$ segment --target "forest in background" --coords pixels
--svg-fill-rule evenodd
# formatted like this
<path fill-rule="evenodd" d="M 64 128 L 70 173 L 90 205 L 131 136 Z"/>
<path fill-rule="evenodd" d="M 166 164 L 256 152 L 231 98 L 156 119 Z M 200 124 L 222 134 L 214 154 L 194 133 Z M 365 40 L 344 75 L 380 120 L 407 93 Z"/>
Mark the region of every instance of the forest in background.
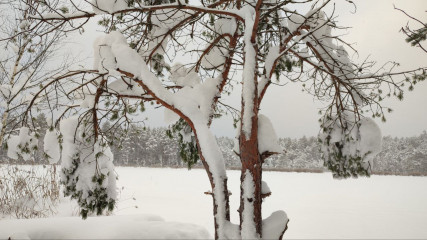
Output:
<path fill-rule="evenodd" d="M 188 164 L 181 160 L 178 139 L 169 137 L 166 133 L 167 128 L 156 128 L 136 127 L 131 127 L 121 143 L 117 141 L 112 141 L 112 149 L 114 156 L 114 165 L 119 166 L 185 168 Z M 383 137 L 382 147 L 382 151 L 375 157 L 372 166 L 372 174 L 409 175 L 418 175 L 427 176 L 427 132 L 425 131 L 418 136 L 400 138 L 388 136 Z M 263 166 L 265 169 L 279 171 L 316 172 L 321 172 L 326 171 L 320 156 L 319 145 L 317 137 L 303 137 L 298 139 L 286 138 L 279 138 L 279 143 L 285 151 L 267 158 Z M 2 148 L 0 151 L 0 163 L 27 164 L 49 164 L 43 151 L 43 140 L 47 127 L 46 121 L 44 115 L 39 115 L 35 121 L 39 130 L 39 147 L 32 162 L 25 162 L 21 159 L 16 161 L 7 158 L 7 149 Z M 234 144 L 234 139 L 226 137 L 218 137 L 217 140 L 226 161 L 226 166 L 230 169 L 239 168 L 240 164 L 238 156 L 233 152 Z M 200 160 L 194 167 L 202 167 Z"/>

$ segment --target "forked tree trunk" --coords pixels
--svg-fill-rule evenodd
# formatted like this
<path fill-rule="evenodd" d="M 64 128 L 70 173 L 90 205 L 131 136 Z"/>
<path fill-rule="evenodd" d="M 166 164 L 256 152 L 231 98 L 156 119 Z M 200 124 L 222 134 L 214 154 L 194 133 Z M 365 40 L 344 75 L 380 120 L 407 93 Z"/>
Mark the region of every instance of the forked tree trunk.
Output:
<path fill-rule="evenodd" d="M 241 171 L 241 188 L 239 214 L 240 216 L 240 229 L 242 239 L 258 239 L 262 237 L 262 199 L 261 195 L 262 177 L 262 162 L 258 147 L 258 115 L 259 107 L 257 70 L 258 66 L 257 56 L 258 50 L 256 42 L 256 35 L 254 34 L 257 30 L 259 16 L 259 12 L 256 12 L 255 21 L 250 13 L 245 17 L 245 34 L 244 61 L 242 95 L 241 127 L 239 139 L 239 146 L 240 158 L 242 166 Z M 257 9 L 259 6 L 262 1 L 257 2 Z"/>

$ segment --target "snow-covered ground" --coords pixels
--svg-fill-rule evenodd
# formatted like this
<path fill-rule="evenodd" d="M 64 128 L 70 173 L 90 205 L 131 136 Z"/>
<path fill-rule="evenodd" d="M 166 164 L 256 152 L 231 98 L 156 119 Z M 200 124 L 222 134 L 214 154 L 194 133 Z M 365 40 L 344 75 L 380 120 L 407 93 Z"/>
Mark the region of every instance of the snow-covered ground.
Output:
<path fill-rule="evenodd" d="M 272 193 L 263 206 L 263 213 L 266 218 L 271 212 L 281 209 L 286 211 L 290 219 L 289 228 L 285 235 L 286 238 L 404 238 L 427 238 L 427 177 L 375 176 L 369 178 L 342 180 L 333 180 L 331 174 L 294 173 L 282 172 L 265 172 L 263 178 L 269 185 Z M 119 175 L 118 184 L 122 187 L 118 207 L 113 220 L 128 226 L 125 230 L 139 224 L 131 219 L 141 220 L 152 214 L 160 216 L 172 227 L 179 228 L 174 222 L 196 224 L 206 228 L 213 235 L 212 201 L 210 196 L 203 194 L 210 186 L 204 170 L 134 168 L 120 167 L 116 169 Z M 240 171 L 229 171 L 229 187 L 233 194 L 231 199 L 232 221 L 238 222 L 239 185 Z M 12 231 L 14 225 L 23 228 L 36 224 L 40 225 L 55 224 L 55 221 L 43 220 L 33 220 L 29 222 L 13 223 L 9 220 L 0 220 L 0 235 L 6 231 Z M 81 222 L 77 218 L 71 219 L 64 218 L 77 212 L 74 205 L 69 202 L 63 202 L 59 208 L 57 220 Z M 196 234 L 200 237 L 207 236 L 204 231 L 190 225 L 181 225 L 189 230 L 188 234 Z M 99 225 L 94 219 L 89 219 L 88 224 Z M 117 233 L 117 228 L 113 231 L 108 222 L 105 228 Z M 121 215 L 135 215 L 126 217 Z M 155 216 L 150 218 L 156 220 Z"/>
<path fill-rule="evenodd" d="M 64 217 L 33 219 L 5 220 L 0 221 L 0 239 L 20 240 L 25 239 L 122 239 L 205 239 L 210 238 L 209 233 L 203 227 L 193 224 L 187 224 L 176 222 L 166 222 L 158 216 L 145 214 L 141 215 L 133 214 L 135 215 L 128 216 L 89 217 L 86 221 L 76 217 Z"/>
<path fill-rule="evenodd" d="M 281 209 L 286 211 L 290 219 L 289 228 L 284 237 L 289 238 L 405 238 L 427 238 L 427 177 L 375 176 L 368 178 L 341 180 L 335 180 L 330 173 L 318 174 L 307 173 L 265 172 L 262 179 L 269 184 L 272 194 L 263 205 L 263 216 L 267 217 L 271 212 Z M 212 201 L 211 197 L 202 193 L 209 190 L 209 182 L 204 170 L 168 169 L 133 168 L 118 168 L 119 184 L 125 187 L 121 195 L 122 200 L 119 204 L 118 214 L 150 213 L 159 215 L 169 221 L 176 221 L 194 223 L 204 226 L 213 234 Z M 239 185 L 240 171 L 229 171 L 229 187 L 233 194 L 231 198 L 231 213 L 233 222 L 238 223 Z M 136 201 L 130 200 L 134 196 Z"/>

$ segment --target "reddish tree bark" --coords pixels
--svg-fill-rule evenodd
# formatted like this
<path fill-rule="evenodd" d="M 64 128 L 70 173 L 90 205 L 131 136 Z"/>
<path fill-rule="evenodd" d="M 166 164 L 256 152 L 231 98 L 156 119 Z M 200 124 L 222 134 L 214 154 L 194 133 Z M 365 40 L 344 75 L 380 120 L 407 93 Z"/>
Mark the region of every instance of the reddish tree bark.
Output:
<path fill-rule="evenodd" d="M 250 113 L 245 112 L 245 104 L 242 93 L 242 107 L 241 118 L 244 119 L 245 114 L 252 114 L 251 121 L 251 127 L 250 134 L 245 133 L 243 129 L 243 120 L 239 138 L 240 159 L 242 164 L 241 173 L 241 189 L 239 215 L 240 217 L 240 229 L 242 229 L 242 224 L 244 220 L 243 213 L 247 203 L 245 200 L 248 200 L 249 204 L 253 205 L 253 215 L 256 231 L 260 238 L 262 237 L 262 198 L 261 194 L 262 178 L 262 161 L 258 147 L 258 113 L 259 109 L 258 86 L 258 81 L 257 74 L 255 71 L 253 80 L 255 86 L 252 100 L 253 106 Z M 245 190 L 243 184 L 247 173 L 251 174 L 254 186 L 254 199 L 245 199 Z M 256 53 L 257 53 L 257 47 L 254 38 L 252 43 Z M 255 69 L 257 69 L 257 62 L 255 59 L 256 65 Z M 254 26 L 254 31 L 257 29 Z M 256 59 L 256 55 L 253 57 Z"/>

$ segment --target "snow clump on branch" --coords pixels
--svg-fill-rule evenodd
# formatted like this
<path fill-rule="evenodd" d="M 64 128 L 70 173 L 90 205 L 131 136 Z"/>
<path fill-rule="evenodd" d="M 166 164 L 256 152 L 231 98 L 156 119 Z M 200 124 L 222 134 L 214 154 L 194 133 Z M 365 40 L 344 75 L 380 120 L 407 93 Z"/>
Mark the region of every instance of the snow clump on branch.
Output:
<path fill-rule="evenodd" d="M 334 178 L 344 178 L 362 176 L 369 176 L 371 171 L 371 163 L 373 159 L 381 150 L 381 141 L 382 139 L 381 132 L 377 124 L 371 118 L 363 118 L 358 122 L 350 126 L 343 128 L 338 122 L 326 121 L 322 124 L 323 132 L 319 136 L 319 140 L 321 144 L 322 157 L 325 162 L 325 166 L 332 171 Z"/>
<path fill-rule="evenodd" d="M 34 151 L 37 150 L 38 142 L 37 138 L 35 133 L 30 131 L 28 127 L 22 127 L 21 129 L 20 127 L 19 135 L 11 135 L 8 140 L 7 143 L 7 156 L 12 159 L 17 159 L 21 157 L 26 161 L 30 159 Z"/>
<path fill-rule="evenodd" d="M 61 121 L 60 125 L 60 130 L 63 137 L 62 150 L 61 181 L 65 186 L 64 191 L 65 195 L 77 200 L 80 207 L 80 215 L 85 219 L 90 213 L 102 214 L 105 210 L 112 211 L 114 207 L 117 197 L 116 180 L 113 163 L 113 155 L 110 149 L 105 142 L 100 139 L 95 142 L 86 134 L 91 127 L 86 119 L 82 119 L 75 116 Z"/>
<path fill-rule="evenodd" d="M 44 139 L 44 152 L 50 164 L 55 164 L 60 161 L 61 153 L 60 148 L 60 144 L 62 141 L 62 136 L 58 130 L 54 128 L 52 121 L 50 120 L 52 119 L 48 119 L 47 122 L 49 128 L 46 132 Z"/>
<path fill-rule="evenodd" d="M 259 114 L 258 119 L 258 146 L 260 154 L 264 153 L 265 152 L 275 153 L 279 153 L 283 150 L 279 144 L 278 138 L 276 133 L 269 118 L 265 115 Z"/>
<path fill-rule="evenodd" d="M 100 14 L 111 13 L 122 10 L 128 8 L 128 0 L 92 0 L 91 2 L 93 10 L 96 14 Z"/>

